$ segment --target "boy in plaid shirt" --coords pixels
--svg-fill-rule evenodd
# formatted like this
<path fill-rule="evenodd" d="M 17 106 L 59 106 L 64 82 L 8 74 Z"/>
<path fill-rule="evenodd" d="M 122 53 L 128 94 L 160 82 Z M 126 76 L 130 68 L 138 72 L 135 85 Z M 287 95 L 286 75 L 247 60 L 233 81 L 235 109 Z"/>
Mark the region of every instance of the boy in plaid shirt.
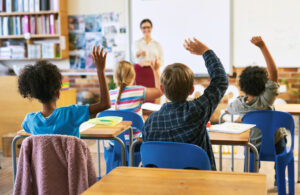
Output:
<path fill-rule="evenodd" d="M 211 80 L 210 84 L 205 90 L 203 95 L 192 101 L 186 101 L 188 95 L 192 94 L 194 90 L 194 75 L 191 69 L 184 64 L 176 63 L 167 66 L 163 72 L 161 78 L 161 89 L 166 96 L 171 102 L 163 104 L 159 111 L 152 113 L 145 123 L 142 133 L 143 135 L 143 141 L 159 141 L 182 142 L 198 145 L 206 151 L 210 159 L 212 170 L 216 169 L 214 156 L 206 127 L 206 125 L 218 104 L 222 98 L 228 86 L 228 80 L 225 71 L 221 62 L 214 52 L 201 42 L 194 38 L 193 40 L 186 40 L 184 46 L 189 52 L 195 55 L 202 55 Z"/>

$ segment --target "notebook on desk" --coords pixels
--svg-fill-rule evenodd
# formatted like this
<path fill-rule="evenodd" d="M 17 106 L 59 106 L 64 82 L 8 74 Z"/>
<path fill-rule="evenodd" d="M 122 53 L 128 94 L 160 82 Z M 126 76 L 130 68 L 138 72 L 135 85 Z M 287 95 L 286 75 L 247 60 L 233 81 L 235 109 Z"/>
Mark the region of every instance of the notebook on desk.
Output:
<path fill-rule="evenodd" d="M 159 104 L 149 103 L 145 103 L 142 105 L 142 109 L 144 110 L 155 111 L 159 111 L 161 107 L 161 105 Z"/>
<path fill-rule="evenodd" d="M 257 125 L 251 124 L 233 123 L 229 122 L 225 122 L 225 123 L 214 125 L 213 124 L 209 130 L 209 131 L 214 132 L 224 133 L 239 134 L 244 132 L 256 126 Z"/>

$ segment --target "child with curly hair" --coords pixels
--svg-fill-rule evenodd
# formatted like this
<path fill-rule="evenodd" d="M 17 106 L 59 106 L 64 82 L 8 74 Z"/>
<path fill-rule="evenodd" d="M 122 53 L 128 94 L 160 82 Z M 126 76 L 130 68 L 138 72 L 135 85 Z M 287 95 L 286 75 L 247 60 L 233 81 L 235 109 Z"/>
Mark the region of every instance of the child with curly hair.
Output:
<path fill-rule="evenodd" d="M 248 112 L 255 110 L 274 110 L 273 104 L 275 100 L 278 93 L 277 91 L 279 87 L 278 80 L 278 73 L 275 62 L 272 57 L 264 41 L 260 36 L 256 36 L 251 39 L 251 42 L 260 49 L 265 59 L 267 66 L 267 72 L 264 68 L 256 66 L 249 66 L 245 68 L 242 72 L 240 76 L 239 84 L 241 89 L 247 96 L 240 96 L 234 101 L 228 105 L 227 109 L 230 114 L 235 114 L 240 115 L 240 118 L 243 118 L 246 114 Z M 279 128 L 275 133 L 275 143 L 276 153 L 282 153 L 286 146 L 287 141 L 286 136 L 287 136 L 287 132 L 285 128 Z M 255 127 L 251 129 L 250 136 L 250 141 L 259 151 L 261 144 L 261 139 L 262 135 L 259 129 Z"/>
<path fill-rule="evenodd" d="M 34 98 L 38 100 L 42 103 L 42 110 L 39 112 L 27 114 L 22 124 L 22 126 L 25 131 L 34 135 L 45 134 L 54 134 L 71 135 L 79 137 L 79 128 L 80 124 L 88 120 L 90 116 L 110 108 L 110 101 L 108 89 L 105 77 L 105 69 L 107 52 L 104 55 L 103 48 L 99 53 L 100 45 L 97 47 L 94 46 L 92 55 L 94 63 L 96 67 L 100 86 L 100 100 L 98 103 L 90 105 L 73 105 L 65 107 L 56 108 L 56 103 L 60 96 L 60 93 L 62 76 L 58 68 L 54 65 L 47 61 L 39 61 L 34 65 L 28 65 L 23 69 L 21 74 L 18 79 L 18 85 L 19 93 L 25 98 Z"/>

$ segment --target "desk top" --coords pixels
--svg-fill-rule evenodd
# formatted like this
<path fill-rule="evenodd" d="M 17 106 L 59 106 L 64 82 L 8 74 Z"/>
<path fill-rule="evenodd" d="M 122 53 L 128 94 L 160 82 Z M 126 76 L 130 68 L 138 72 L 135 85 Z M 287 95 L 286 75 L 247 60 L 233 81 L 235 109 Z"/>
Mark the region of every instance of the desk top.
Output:
<path fill-rule="evenodd" d="M 122 122 L 118 124 L 115 126 L 110 126 L 100 125 L 96 125 L 81 132 L 80 133 L 80 137 L 84 138 L 85 137 L 95 137 L 99 138 L 104 137 L 114 137 L 118 135 L 123 131 L 131 127 L 132 123 L 131 121 L 122 121 Z"/>
<path fill-rule="evenodd" d="M 131 126 L 132 122 L 130 121 L 122 121 L 122 122 L 113 127 L 109 126 L 101 125 L 96 125 L 81 132 L 80 131 L 80 136 L 81 138 L 88 137 L 102 138 L 103 137 L 114 137 L 118 135 L 123 131 L 127 129 Z M 18 131 L 18 135 L 30 136 L 32 134 L 27 133 L 23 130 L 19 130 L 21 131 Z"/>
<path fill-rule="evenodd" d="M 275 105 L 275 110 L 280 111 L 287 112 L 293 115 L 300 115 L 300 104 L 277 104 L 279 105 Z"/>
<path fill-rule="evenodd" d="M 220 133 L 214 132 L 209 132 L 210 139 L 212 144 L 216 144 L 231 145 L 247 145 L 249 140 L 250 132 L 250 130 L 248 130 L 244 132 L 239 134 Z"/>
<path fill-rule="evenodd" d="M 83 195 L 110 194 L 168 194 L 228 194 L 232 195 L 237 194 L 256 194 L 254 195 L 266 194 L 266 175 L 254 173 L 221 172 L 215 171 L 184 170 L 174 169 L 143 168 L 131 167 L 117 167 L 111 172 L 83 193 Z"/>

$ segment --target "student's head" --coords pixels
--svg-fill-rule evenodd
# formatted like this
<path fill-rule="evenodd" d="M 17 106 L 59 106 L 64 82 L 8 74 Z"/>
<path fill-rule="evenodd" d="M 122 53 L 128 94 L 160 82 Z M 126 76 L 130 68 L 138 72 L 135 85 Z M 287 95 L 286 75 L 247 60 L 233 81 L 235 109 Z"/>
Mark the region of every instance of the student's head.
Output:
<path fill-rule="evenodd" d="M 258 96 L 263 93 L 265 89 L 265 85 L 268 80 L 268 76 L 267 71 L 263 68 L 256 66 L 248 66 L 250 67 L 246 67 L 242 72 L 240 76 L 239 84 L 242 91 L 248 95 L 254 96 Z"/>
<path fill-rule="evenodd" d="M 150 36 L 152 31 L 152 27 L 153 27 L 152 23 L 150 19 L 143 19 L 140 23 L 140 27 L 142 32 L 144 36 Z"/>
<path fill-rule="evenodd" d="M 20 94 L 25 98 L 34 98 L 38 100 L 42 103 L 50 103 L 57 100 L 59 96 L 59 91 L 61 88 L 61 82 L 62 76 L 58 68 L 54 65 L 47 61 L 39 61 L 34 65 L 27 65 L 22 71 L 18 79 L 18 89 Z"/>
<path fill-rule="evenodd" d="M 126 61 L 119 61 L 117 65 L 114 72 L 114 79 L 117 85 L 120 89 L 119 88 L 119 93 L 117 99 L 117 103 L 119 102 L 121 95 L 122 92 L 126 86 L 132 85 L 135 79 L 135 71 L 132 64 Z"/>
<path fill-rule="evenodd" d="M 164 70 L 161 77 L 161 89 L 168 99 L 173 102 L 178 102 L 185 101 L 189 95 L 193 93 L 194 89 L 194 75 L 191 69 L 185 65 L 180 63 L 173 63 L 175 64 L 168 65 Z"/>

